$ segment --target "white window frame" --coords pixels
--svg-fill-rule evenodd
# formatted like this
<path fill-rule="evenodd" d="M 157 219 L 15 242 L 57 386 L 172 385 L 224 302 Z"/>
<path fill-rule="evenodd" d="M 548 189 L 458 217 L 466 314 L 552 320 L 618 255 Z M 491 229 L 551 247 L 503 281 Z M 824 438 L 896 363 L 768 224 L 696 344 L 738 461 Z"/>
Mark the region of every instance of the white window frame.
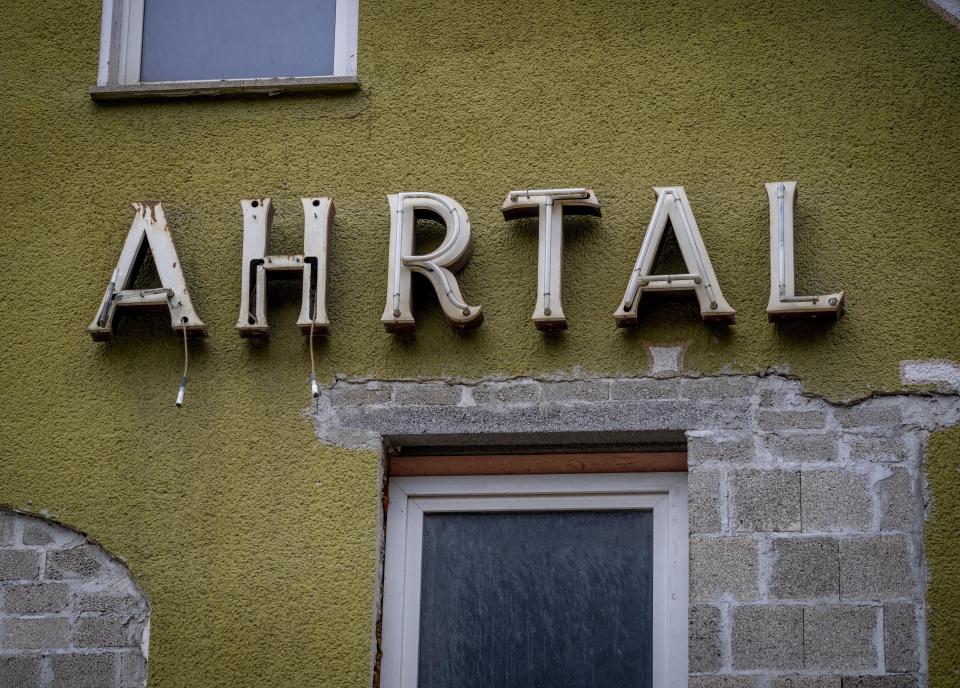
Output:
<path fill-rule="evenodd" d="M 357 68 L 358 0 L 336 0 L 336 17 L 333 74 L 304 77 L 259 78 L 247 79 L 221 79 L 206 81 L 142 82 L 140 78 L 143 30 L 144 0 L 103 0 L 97 86 L 91 91 L 95 94 L 105 92 L 104 88 L 125 87 L 129 90 L 139 87 L 162 94 L 162 85 L 192 85 L 195 91 L 204 89 L 208 85 L 221 91 L 233 84 L 247 91 L 253 90 L 260 83 L 275 90 L 288 82 L 293 86 L 356 83 Z"/>
<path fill-rule="evenodd" d="M 649 510 L 653 512 L 653 685 L 659 688 L 686 688 L 688 679 L 688 560 L 687 473 L 640 473 L 634 474 L 396 477 L 390 479 L 384 576 L 381 676 L 380 688 L 416 688 L 418 676 L 420 593 L 423 525 L 424 514 L 435 512 L 464 512 L 625 509 Z"/>

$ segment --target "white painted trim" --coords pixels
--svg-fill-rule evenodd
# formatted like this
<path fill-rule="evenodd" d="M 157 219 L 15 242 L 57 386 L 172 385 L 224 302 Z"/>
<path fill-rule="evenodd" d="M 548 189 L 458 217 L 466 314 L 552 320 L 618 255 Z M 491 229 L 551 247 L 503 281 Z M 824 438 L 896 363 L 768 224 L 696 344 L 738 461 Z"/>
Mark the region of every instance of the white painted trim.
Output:
<path fill-rule="evenodd" d="M 394 478 L 390 480 L 384 577 L 381 678 L 381 688 L 416 688 L 417 682 L 423 514 L 434 512 L 606 509 L 637 509 L 653 511 L 654 562 L 653 583 L 653 686 L 669 688 L 687 688 L 688 584 L 687 473 L 648 473 L 608 475 L 484 476 L 455 476 Z"/>
<path fill-rule="evenodd" d="M 103 0 L 101 22 L 101 33 L 98 66 L 97 86 L 136 86 L 149 83 L 140 81 L 144 11 L 144 0 Z M 357 76 L 357 59 L 359 0 L 336 0 L 333 73 L 300 78 L 308 80 L 326 77 Z M 267 91 L 277 79 L 263 79 Z M 245 79 L 244 83 L 257 83 L 259 79 Z M 185 82 L 169 82 L 187 85 L 195 82 Z M 272 93 L 283 89 L 272 88 Z M 213 86 L 207 90 L 215 90 Z"/>
<path fill-rule="evenodd" d="M 333 76 L 355 76 L 357 72 L 357 60 L 358 38 L 359 0 L 337 0 L 335 14 L 335 36 Z"/>

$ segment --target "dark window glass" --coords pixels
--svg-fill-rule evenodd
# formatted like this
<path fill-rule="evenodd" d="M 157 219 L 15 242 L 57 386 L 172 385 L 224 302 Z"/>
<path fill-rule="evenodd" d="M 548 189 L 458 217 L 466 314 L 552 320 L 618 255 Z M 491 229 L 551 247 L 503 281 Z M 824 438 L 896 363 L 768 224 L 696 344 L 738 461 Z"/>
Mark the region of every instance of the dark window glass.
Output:
<path fill-rule="evenodd" d="M 165 81 L 312 76 L 333 74 L 336 0 L 145 0 L 141 68 L 141 81 Z"/>
<path fill-rule="evenodd" d="M 419 688 L 651 688 L 652 682 L 652 514 L 648 511 L 555 511 L 543 512 L 426 514 L 424 521 L 419 659 Z"/>

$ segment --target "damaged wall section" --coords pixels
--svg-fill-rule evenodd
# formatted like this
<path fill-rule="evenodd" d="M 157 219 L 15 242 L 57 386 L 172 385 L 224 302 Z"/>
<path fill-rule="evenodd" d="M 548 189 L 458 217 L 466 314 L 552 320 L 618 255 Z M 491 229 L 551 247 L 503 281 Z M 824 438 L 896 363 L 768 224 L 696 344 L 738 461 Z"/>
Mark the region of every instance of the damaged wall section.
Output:
<path fill-rule="evenodd" d="M 474 382 L 338 380 L 311 413 L 320 440 L 349 447 L 376 449 L 413 442 L 458 443 L 465 436 L 494 437 L 499 444 L 557 443 L 569 432 L 601 442 L 606 438 L 658 441 L 672 430 L 687 434 L 690 492 L 690 686 L 704 688 L 713 686 L 782 687 L 813 681 L 819 686 L 927 686 L 926 566 L 922 538 L 928 503 L 922 465 L 930 432 L 960 423 L 960 397 L 954 394 L 906 394 L 875 397 L 844 406 L 804 394 L 799 381 L 771 375 L 694 378 L 598 378 L 562 380 L 519 379 Z"/>

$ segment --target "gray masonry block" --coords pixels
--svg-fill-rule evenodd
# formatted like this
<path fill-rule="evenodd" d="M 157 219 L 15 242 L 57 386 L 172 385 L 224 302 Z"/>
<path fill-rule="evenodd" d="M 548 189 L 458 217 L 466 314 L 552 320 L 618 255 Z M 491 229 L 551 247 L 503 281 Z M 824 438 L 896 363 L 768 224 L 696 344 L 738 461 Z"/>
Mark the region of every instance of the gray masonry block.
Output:
<path fill-rule="evenodd" d="M 33 584 L 8 585 L 4 587 L 3 604 L 2 609 L 9 614 L 35 614 L 60 612 L 65 608 L 69 600 L 69 586 L 61 583 L 37 583 Z"/>
<path fill-rule="evenodd" d="M 748 538 L 726 537 L 712 539 L 691 537 L 689 544 L 690 568 L 690 600 L 701 601 L 724 599 L 749 600 L 758 598 L 758 547 L 756 542 Z"/>
<path fill-rule="evenodd" d="M 856 530 L 868 530 L 872 522 L 872 511 L 869 478 L 863 474 L 845 470 L 824 469 L 826 470 L 804 470 L 801 475 L 802 489 L 802 518 L 803 530 L 809 532 Z"/>
<path fill-rule="evenodd" d="M 0 546 L 8 546 L 13 544 L 14 538 L 14 534 L 15 514 L 11 511 L 0 510 Z"/>
<path fill-rule="evenodd" d="M 610 381 L 597 379 L 595 380 L 586 380 L 546 382 L 542 386 L 542 396 L 545 401 L 569 401 L 592 402 L 610 400 Z"/>
<path fill-rule="evenodd" d="M 472 390 L 473 398 L 477 404 L 497 404 L 534 403 L 540 396 L 540 384 L 532 381 L 509 381 L 505 382 L 482 383 L 475 386 Z"/>
<path fill-rule="evenodd" d="M 887 672 L 914 672 L 918 670 L 918 659 L 916 635 L 917 627 L 917 620 L 914 606 L 909 604 L 892 604 L 884 606 L 883 613 L 885 668 Z"/>
<path fill-rule="evenodd" d="M 903 421 L 900 409 L 892 406 L 861 405 L 857 407 L 846 409 L 838 409 L 835 413 L 835 418 L 843 428 L 889 425 L 900 425 Z"/>
<path fill-rule="evenodd" d="M 748 676 L 719 676 L 699 675 L 699 676 L 689 676 L 688 688 L 757 688 L 761 685 L 759 678 Z"/>
<path fill-rule="evenodd" d="M 775 679 L 772 684 L 772 688 L 841 688 L 841 678 L 837 676 L 816 676 L 796 675 L 794 676 L 782 676 Z"/>
<path fill-rule="evenodd" d="M 21 657 L 0 657 L 0 688 L 39 688 L 41 684 L 41 657 L 19 656 Z"/>
<path fill-rule="evenodd" d="M 419 384 L 397 384 L 395 391 L 395 400 L 398 404 L 407 405 L 455 405 L 459 403 L 462 391 L 460 386 L 441 383 L 421 383 Z"/>
<path fill-rule="evenodd" d="M 96 576 L 100 571 L 101 565 L 92 546 L 88 545 L 81 545 L 72 548 L 60 550 L 49 550 L 47 556 L 46 577 L 53 580 L 79 578 L 88 578 Z"/>
<path fill-rule="evenodd" d="M 77 612 L 98 612 L 117 613 L 131 615 L 140 609 L 139 603 L 134 597 L 127 595 L 95 594 L 80 593 L 77 598 L 75 605 Z"/>
<path fill-rule="evenodd" d="M 339 382 L 330 389 L 329 393 L 332 403 L 337 406 L 342 406 L 376 404 L 383 404 L 391 401 L 392 391 L 392 386 L 388 384 L 379 382 L 372 382 L 364 384 L 358 384 Z"/>
<path fill-rule="evenodd" d="M 799 471 L 742 469 L 734 473 L 732 483 L 732 526 L 736 531 L 761 532 L 799 531 L 801 526 L 800 477 Z"/>
<path fill-rule="evenodd" d="M 24 526 L 22 541 L 23 544 L 29 546 L 43 546 L 54 542 L 55 538 L 48 525 L 39 523 L 31 523 Z"/>
<path fill-rule="evenodd" d="M 146 685 L 147 673 L 147 662 L 139 650 L 124 652 L 121 656 L 121 660 L 119 688 L 142 688 Z"/>
<path fill-rule="evenodd" d="M 845 442 L 849 448 L 850 459 L 855 462 L 866 461 L 891 463 L 908 461 L 912 455 L 906 440 L 903 436 L 887 437 L 879 437 L 864 435 L 856 435 L 850 434 L 845 437 Z"/>
<path fill-rule="evenodd" d="M 65 647 L 69 640 L 69 619 L 62 617 L 31 617 L 27 618 L 8 618 L 4 624 L 3 643 L 5 647 L 20 649 L 36 649 L 59 648 Z"/>
<path fill-rule="evenodd" d="M 916 592 L 916 583 L 911 566 L 908 542 L 905 536 L 895 535 L 880 535 L 882 536 L 842 539 L 840 545 L 840 587 L 842 600 L 888 600 L 900 598 L 912 598 Z"/>
<path fill-rule="evenodd" d="M 787 670 L 803 668 L 803 607 L 795 606 L 744 606 L 734 608 L 732 612 L 732 643 L 733 665 L 736 670 L 774 669 Z"/>
<path fill-rule="evenodd" d="M 37 552 L 32 550 L 0 550 L 0 580 L 28 580 L 36 578 L 39 574 L 39 556 Z"/>
<path fill-rule="evenodd" d="M 821 598 L 839 599 L 839 544 L 837 540 L 826 538 L 791 538 L 776 538 L 771 545 L 772 569 L 768 590 L 772 598 L 801 600 Z"/>
<path fill-rule="evenodd" d="M 118 657 L 114 654 L 101 653 L 103 654 L 76 654 L 54 655 L 51 658 L 53 681 L 50 688 L 116 688 L 117 684 L 116 679 Z"/>
<path fill-rule="evenodd" d="M 613 381 L 611 389 L 611 399 L 616 400 L 676 399 L 680 394 L 680 382 L 674 379 L 660 379 L 642 378 L 640 379 L 625 379 Z"/>
<path fill-rule="evenodd" d="M 689 610 L 689 672 L 703 673 L 719 671 L 723 665 L 721 637 L 721 617 L 719 608 L 709 606 L 691 606 Z"/>
<path fill-rule="evenodd" d="M 689 471 L 688 478 L 689 499 L 688 506 L 689 529 L 690 533 L 715 533 L 720 531 L 721 527 L 720 502 L 720 472 L 715 469 L 707 469 L 694 467 Z"/>
<path fill-rule="evenodd" d="M 124 619 L 116 616 L 97 616 L 95 617 L 81 617 L 76 621 L 74 633 L 74 642 L 77 647 L 90 648 L 110 648 L 131 646 L 131 642 L 126 624 Z"/>
<path fill-rule="evenodd" d="M 801 410 L 797 409 L 785 410 L 759 409 L 757 416 L 757 424 L 760 429 L 766 431 L 789 430 L 808 430 L 825 428 L 826 420 L 826 415 L 824 411 L 818 410 Z"/>
<path fill-rule="evenodd" d="M 734 463 L 748 463 L 754 460 L 755 454 L 754 442 L 752 435 L 740 433 L 707 433 L 688 436 L 688 457 L 691 464 L 707 461 L 718 461 Z"/>
<path fill-rule="evenodd" d="M 682 380 L 681 394 L 684 398 L 693 399 L 705 399 L 709 400 L 726 398 L 747 397 L 753 394 L 757 386 L 756 379 L 749 377 L 736 377 L 722 376 L 691 379 Z"/>
<path fill-rule="evenodd" d="M 917 688 L 918 684 L 917 676 L 907 675 L 888 675 L 886 676 L 875 676 L 843 677 L 842 682 L 842 688 Z"/>
<path fill-rule="evenodd" d="M 839 436 L 831 433 L 801 433 L 783 436 L 778 434 L 769 434 L 763 437 L 763 444 L 774 460 L 785 462 L 827 462 L 834 461 L 838 458 L 839 446 Z"/>
<path fill-rule="evenodd" d="M 915 531 L 922 529 L 922 520 L 915 518 L 916 510 L 914 506 L 912 492 L 913 479 L 906 470 L 898 469 L 893 471 L 890 477 L 878 481 L 879 496 L 881 509 L 881 530 Z"/>
<path fill-rule="evenodd" d="M 877 620 L 877 608 L 868 606 L 833 606 L 804 607 L 803 630 L 804 653 L 806 669 L 844 672 L 876 670 L 878 661 L 877 651 L 873 642 Z"/>

